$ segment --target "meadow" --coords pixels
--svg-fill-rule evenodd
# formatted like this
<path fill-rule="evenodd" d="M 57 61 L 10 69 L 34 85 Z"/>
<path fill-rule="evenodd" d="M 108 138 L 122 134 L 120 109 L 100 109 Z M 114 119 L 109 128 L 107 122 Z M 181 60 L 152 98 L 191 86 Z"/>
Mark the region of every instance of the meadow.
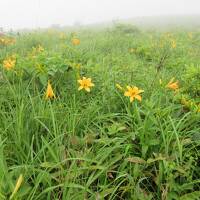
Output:
<path fill-rule="evenodd" d="M 74 31 L 55 30 L 51 29 L 17 33 L 0 34 L 0 200 L 94 200 L 130 200 L 200 200 L 200 48 L 200 31 L 179 29 L 166 31 L 152 30 L 143 30 L 131 25 L 119 24 L 110 28 L 99 30 L 87 28 Z"/>

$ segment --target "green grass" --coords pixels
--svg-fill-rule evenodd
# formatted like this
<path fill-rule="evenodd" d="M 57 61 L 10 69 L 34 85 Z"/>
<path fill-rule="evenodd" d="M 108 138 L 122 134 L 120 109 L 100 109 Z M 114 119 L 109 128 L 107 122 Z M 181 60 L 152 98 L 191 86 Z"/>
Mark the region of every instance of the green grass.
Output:
<path fill-rule="evenodd" d="M 81 42 L 80 46 L 73 46 L 70 41 L 74 34 L 66 33 L 67 39 L 62 40 L 58 37 L 60 33 L 55 31 L 26 33 L 15 36 L 17 44 L 6 47 L 1 46 L 0 53 L 1 73 L 0 80 L 0 199 L 5 200 L 10 198 L 21 173 L 24 180 L 12 199 L 21 200 L 59 200 L 103 199 L 164 200 L 192 200 L 200 198 L 200 115 L 198 111 L 200 103 L 200 82 L 199 59 L 200 31 L 193 32 L 193 37 L 189 39 L 187 31 L 179 30 L 171 32 L 171 36 L 166 37 L 166 33 L 151 31 L 141 31 L 133 27 L 121 26 L 103 31 L 82 30 L 76 33 Z M 131 103 L 124 93 L 116 88 L 116 82 L 122 86 L 135 85 L 144 90 L 141 102 L 135 101 Z M 78 90 L 78 75 L 92 78 L 95 86 L 90 93 Z M 14 70 L 6 71 L 2 65 L 4 58 L 16 53 L 17 61 Z M 43 99 L 49 78 L 57 98 L 50 100 Z M 180 88 L 177 93 L 165 87 L 172 77 L 179 81 Z M 37 53 L 32 58 L 33 48 L 41 44 L 46 51 Z M 171 48 L 171 39 L 176 40 L 177 48 Z M 189 106 L 180 104 L 183 97 L 189 102 Z M 135 48 L 137 52 L 129 52 L 130 48 Z M 74 66 L 81 64 L 80 71 Z M 162 78 L 162 85 L 158 82 Z"/>

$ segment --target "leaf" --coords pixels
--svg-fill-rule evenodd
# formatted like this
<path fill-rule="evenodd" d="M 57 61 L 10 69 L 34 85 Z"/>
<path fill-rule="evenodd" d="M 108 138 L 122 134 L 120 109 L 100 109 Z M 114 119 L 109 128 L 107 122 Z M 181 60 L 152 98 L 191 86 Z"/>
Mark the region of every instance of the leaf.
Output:
<path fill-rule="evenodd" d="M 45 162 L 44 162 L 39 165 L 43 168 L 51 168 L 55 167 L 55 163 Z"/>
<path fill-rule="evenodd" d="M 191 138 L 188 138 L 184 139 L 181 141 L 182 145 L 187 145 L 192 143 L 192 142 Z"/>
<path fill-rule="evenodd" d="M 180 200 L 196 200 L 200 199 L 200 191 L 194 191 L 196 192 L 189 193 L 184 195 L 180 197 Z"/>
<path fill-rule="evenodd" d="M 42 85 L 45 86 L 47 85 L 48 78 L 47 77 L 45 74 L 40 74 L 39 77 L 39 79 Z"/>
<path fill-rule="evenodd" d="M 193 137 L 192 135 L 192 140 L 195 141 L 199 141 L 200 139 L 200 133 L 194 133 Z"/>
<path fill-rule="evenodd" d="M 158 139 L 151 139 L 149 140 L 148 141 L 148 146 L 156 145 L 160 144 L 160 140 Z"/>
<path fill-rule="evenodd" d="M 185 168 L 177 167 L 175 169 L 182 174 L 186 174 L 187 172 L 183 169 Z"/>
<path fill-rule="evenodd" d="M 113 188 L 109 188 L 105 189 L 99 194 L 97 195 L 101 198 L 100 199 L 104 198 L 110 194 L 115 190 L 114 186 Z"/>
<path fill-rule="evenodd" d="M 164 160 L 166 160 L 166 157 L 158 156 L 160 157 L 154 158 L 149 158 L 147 161 L 148 164 L 154 162 Z"/>
<path fill-rule="evenodd" d="M 144 164 L 147 162 L 145 160 L 139 157 L 130 157 L 126 159 L 128 161 L 132 163 Z"/>

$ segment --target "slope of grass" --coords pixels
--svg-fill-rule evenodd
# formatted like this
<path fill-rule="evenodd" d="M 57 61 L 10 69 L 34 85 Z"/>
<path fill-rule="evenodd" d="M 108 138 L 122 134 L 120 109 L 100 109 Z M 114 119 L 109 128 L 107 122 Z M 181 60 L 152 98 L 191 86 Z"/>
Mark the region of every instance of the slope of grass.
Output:
<path fill-rule="evenodd" d="M 16 36 L 16 45 L 0 48 L 0 63 L 7 57 L 15 53 L 17 61 L 15 68 L 9 71 L 5 70 L 2 63 L 0 81 L 0 199 L 21 199 L 31 200 L 61 199 L 65 200 L 96 199 L 158 199 L 167 200 L 174 199 L 200 199 L 200 167 L 199 162 L 200 156 L 199 149 L 200 145 L 199 80 L 199 32 L 188 33 L 180 30 L 172 33 L 142 32 L 132 27 L 124 27 L 123 25 L 116 28 L 99 32 L 84 31 L 76 33 L 81 42 L 79 46 L 73 46 L 70 42 L 75 33 L 65 33 L 67 38 L 60 38 L 60 33 L 52 31 L 24 34 Z M 127 85 L 134 86 L 144 90 L 141 102 L 136 100 L 130 103 L 129 98 L 123 95 Z M 77 79 L 83 76 L 91 77 L 95 85 L 90 92 L 78 91 Z M 57 99 L 45 100 L 44 95 L 48 79 L 50 80 Z M 172 77 L 179 81 L 179 90 L 171 90 L 165 87 Z M 43 46 L 44 51 L 35 52 L 32 48 L 39 45 Z M 16 183 L 21 174 L 24 181 Z M 120 84 L 124 89 L 116 89 L 116 84 Z M 177 47 L 171 47 L 174 40 Z"/>

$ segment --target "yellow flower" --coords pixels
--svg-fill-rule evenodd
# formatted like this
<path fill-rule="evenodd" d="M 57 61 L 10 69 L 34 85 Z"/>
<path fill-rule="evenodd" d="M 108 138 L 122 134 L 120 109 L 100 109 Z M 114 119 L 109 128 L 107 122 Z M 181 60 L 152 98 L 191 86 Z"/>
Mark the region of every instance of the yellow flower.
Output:
<path fill-rule="evenodd" d="M 48 81 L 47 90 L 46 89 L 46 94 L 45 98 L 47 99 L 51 98 L 49 99 L 54 98 L 55 98 L 55 95 L 53 91 L 52 87 L 50 83 L 50 81 Z"/>
<path fill-rule="evenodd" d="M 44 49 L 41 45 L 37 45 L 39 46 L 33 47 L 32 48 L 31 56 L 34 57 L 35 57 L 37 53 L 40 53 L 44 51 Z"/>
<path fill-rule="evenodd" d="M 23 176 L 21 173 L 17 181 L 14 189 L 10 197 L 10 199 L 13 199 L 14 195 L 16 194 L 20 187 L 23 181 Z"/>
<path fill-rule="evenodd" d="M 136 52 L 136 48 L 131 48 L 130 47 L 129 52 L 132 53 Z"/>
<path fill-rule="evenodd" d="M 39 52 L 43 52 L 44 50 L 44 49 L 40 44 L 37 48 L 38 53 Z"/>
<path fill-rule="evenodd" d="M 190 32 L 189 31 L 188 36 L 191 40 L 193 37 L 193 36 L 192 32 Z"/>
<path fill-rule="evenodd" d="M 7 44 L 10 45 L 17 43 L 15 42 L 17 41 L 13 38 L 8 38 L 7 40 Z"/>
<path fill-rule="evenodd" d="M 184 105 L 184 106 L 189 108 L 191 105 L 190 101 L 187 100 L 183 97 L 181 100 L 181 104 Z"/>
<path fill-rule="evenodd" d="M 116 84 L 116 86 L 119 90 L 123 90 L 123 88 L 120 84 Z"/>
<path fill-rule="evenodd" d="M 60 33 L 59 37 L 61 40 L 65 40 L 67 37 L 65 33 Z"/>
<path fill-rule="evenodd" d="M 79 70 L 80 70 L 81 66 L 81 63 L 78 63 L 74 66 Z"/>
<path fill-rule="evenodd" d="M 7 71 L 8 69 L 8 71 L 13 69 L 15 66 L 16 62 L 16 58 L 15 57 L 11 57 L 6 59 L 3 61 L 3 66 Z"/>
<path fill-rule="evenodd" d="M 166 37 L 169 38 L 173 35 L 172 34 L 168 32 L 167 34 L 166 32 Z"/>
<path fill-rule="evenodd" d="M 15 43 L 17 41 L 13 38 L 9 38 L 4 36 L 2 38 L 0 35 L 0 45 L 6 45 L 4 46 L 9 45 L 11 45 Z"/>
<path fill-rule="evenodd" d="M 72 44 L 75 45 L 79 45 L 80 44 L 80 40 L 77 38 L 73 38 L 72 40 Z"/>
<path fill-rule="evenodd" d="M 176 90 L 179 89 L 178 81 L 173 82 L 174 80 L 174 78 L 172 78 L 166 86 L 168 88 L 172 90 Z"/>
<path fill-rule="evenodd" d="M 78 89 L 79 90 L 85 89 L 87 92 L 90 92 L 90 88 L 94 86 L 94 84 L 92 82 L 91 78 L 89 78 L 83 77 L 82 79 L 78 80 L 78 82 L 80 85 Z"/>
<path fill-rule="evenodd" d="M 3 39 L 5 38 L 0 38 L 0 44 L 2 44 L 3 45 L 5 40 Z"/>
<path fill-rule="evenodd" d="M 176 48 L 177 44 L 176 46 L 176 41 L 174 40 L 172 40 L 171 45 L 173 49 Z"/>
<path fill-rule="evenodd" d="M 143 90 L 137 89 L 139 88 L 134 86 L 134 87 L 127 86 L 127 91 L 125 91 L 124 96 L 130 97 L 130 102 L 133 102 L 134 99 L 136 99 L 140 101 L 142 100 L 142 98 L 139 94 L 145 91 Z"/>

